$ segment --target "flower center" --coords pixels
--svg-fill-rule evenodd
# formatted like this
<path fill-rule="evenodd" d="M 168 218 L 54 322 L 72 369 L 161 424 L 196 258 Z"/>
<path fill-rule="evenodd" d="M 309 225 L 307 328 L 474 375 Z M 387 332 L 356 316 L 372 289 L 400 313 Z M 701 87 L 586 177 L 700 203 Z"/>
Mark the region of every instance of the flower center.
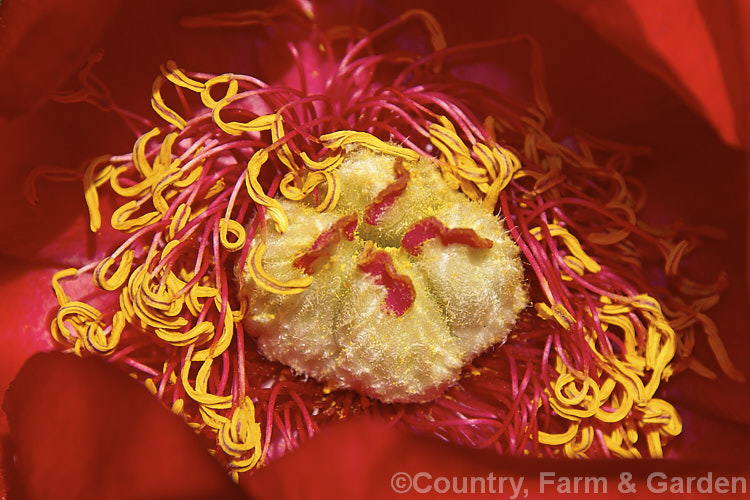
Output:
<path fill-rule="evenodd" d="M 386 402 L 419 402 L 433 399 L 460 376 L 462 367 L 488 348 L 504 342 L 519 313 L 528 303 L 517 247 L 507 235 L 501 221 L 461 193 L 450 188 L 429 160 L 412 161 L 363 148 L 352 148 L 336 171 L 341 183 L 335 208 L 321 213 L 312 208 L 315 197 L 329 193 L 312 193 L 309 200 L 280 202 L 290 224 L 284 232 L 269 226 L 265 235 L 257 234 L 252 246 L 266 245 L 260 263 L 254 251 L 240 274 L 241 293 L 248 298 L 249 310 L 245 321 L 249 331 L 258 337 L 258 346 L 267 358 L 281 362 L 336 389 L 352 389 Z M 264 276 L 287 282 L 312 279 L 301 293 L 288 294 L 265 285 Z"/>

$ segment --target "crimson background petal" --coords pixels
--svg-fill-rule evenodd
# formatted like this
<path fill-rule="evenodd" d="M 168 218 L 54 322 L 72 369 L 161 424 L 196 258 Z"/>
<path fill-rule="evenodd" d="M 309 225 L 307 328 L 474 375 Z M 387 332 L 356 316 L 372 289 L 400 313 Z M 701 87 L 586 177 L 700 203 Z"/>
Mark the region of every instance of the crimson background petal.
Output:
<path fill-rule="evenodd" d="M 748 63 L 747 27 L 750 22 L 750 9 L 746 1 L 734 0 L 718 2 L 702 0 L 663 0 L 656 2 L 645 0 L 618 0 L 603 2 L 592 0 L 556 0 L 562 5 L 583 18 L 603 38 L 611 42 L 643 68 L 657 76 L 707 119 L 728 144 L 735 146 L 748 145 L 748 99 L 746 91 L 750 74 Z"/>
<path fill-rule="evenodd" d="M 698 453 L 680 461 L 658 460 L 587 460 L 546 460 L 500 456 L 489 450 L 468 449 L 433 439 L 403 433 L 380 422 L 358 419 L 332 428 L 277 461 L 241 481 L 242 487 L 258 500 L 322 500 L 330 498 L 334 491 L 337 498 L 375 499 L 448 498 L 514 498 L 511 486 L 507 480 L 501 485 L 499 477 L 511 478 L 517 482 L 523 477 L 523 489 L 517 498 L 639 498 L 654 498 L 647 485 L 648 475 L 658 470 L 670 477 L 700 476 L 712 471 L 713 475 L 747 475 L 750 471 L 747 462 L 737 461 L 743 455 L 727 451 L 733 442 L 737 447 L 750 444 L 750 436 L 738 431 L 720 436 L 714 454 Z M 554 486 L 540 484 L 540 473 L 553 473 L 558 477 L 604 477 L 607 484 L 606 495 L 601 488 L 595 495 L 593 489 L 587 495 L 582 486 L 579 494 L 557 493 Z M 435 485 L 434 480 L 438 478 L 458 478 L 457 489 L 461 489 L 462 478 L 485 478 L 485 495 L 458 494 L 418 491 Z M 630 473 L 637 491 L 624 496 L 618 489 L 620 473 Z M 413 482 L 407 491 L 404 487 L 403 474 L 408 474 Z M 705 494 L 679 495 L 679 498 L 705 498 Z M 487 477 L 494 475 L 492 491 Z M 727 494 L 726 498 L 739 498 Z"/>
<path fill-rule="evenodd" d="M 68 77 L 71 70 L 84 62 L 92 47 L 101 36 L 107 24 L 107 20 L 114 14 L 120 2 L 116 0 L 101 1 L 93 0 L 80 0 L 72 3 L 61 0 L 26 0 L 22 1 L 4 1 L 0 6 L 0 73 L 3 77 L 0 81 L 0 115 L 17 116 L 36 106 Z"/>
<path fill-rule="evenodd" d="M 203 445 L 178 416 L 170 413 L 138 383 L 101 359 L 84 359 L 60 353 L 45 353 L 33 356 L 24 366 L 8 390 L 3 407 L 7 414 L 13 438 L 15 492 L 17 498 L 61 500 L 68 499 L 181 499 L 244 498 L 240 491 L 206 452 Z"/>

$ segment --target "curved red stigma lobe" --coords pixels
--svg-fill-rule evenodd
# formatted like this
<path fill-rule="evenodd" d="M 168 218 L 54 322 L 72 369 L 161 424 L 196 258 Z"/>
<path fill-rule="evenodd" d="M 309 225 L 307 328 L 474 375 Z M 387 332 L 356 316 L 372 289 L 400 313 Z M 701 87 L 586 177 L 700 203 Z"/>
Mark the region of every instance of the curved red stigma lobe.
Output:
<path fill-rule="evenodd" d="M 314 274 L 313 264 L 321 257 L 327 254 L 334 245 L 339 242 L 342 235 L 349 241 L 353 240 L 354 233 L 358 225 L 358 214 L 355 212 L 340 218 L 329 228 L 320 234 L 313 243 L 309 249 L 297 257 L 293 262 L 293 267 L 303 269 L 306 274 L 310 275 Z"/>
<path fill-rule="evenodd" d="M 493 241 L 489 239 L 481 237 L 472 229 L 468 228 L 448 228 L 432 215 L 414 224 L 405 234 L 402 239 L 402 246 L 406 251 L 415 256 L 420 254 L 423 243 L 431 239 L 439 237 L 444 246 L 452 244 L 461 244 L 480 249 L 490 249 L 493 245 Z"/>
<path fill-rule="evenodd" d="M 381 250 L 376 250 L 370 243 L 364 249 L 360 255 L 358 263 L 358 268 L 376 278 L 376 283 L 385 287 L 387 293 L 382 309 L 387 313 L 400 317 L 409 309 L 415 300 L 416 294 L 412 281 L 408 276 L 399 274 L 396 269 L 389 254 Z"/>
<path fill-rule="evenodd" d="M 385 211 L 395 202 L 396 198 L 402 194 L 406 187 L 410 178 L 410 173 L 403 165 L 402 158 L 397 158 L 394 163 L 394 170 L 397 176 L 395 180 L 378 193 L 372 202 L 366 206 L 364 214 L 364 221 L 371 225 L 376 225 L 380 220 Z"/>

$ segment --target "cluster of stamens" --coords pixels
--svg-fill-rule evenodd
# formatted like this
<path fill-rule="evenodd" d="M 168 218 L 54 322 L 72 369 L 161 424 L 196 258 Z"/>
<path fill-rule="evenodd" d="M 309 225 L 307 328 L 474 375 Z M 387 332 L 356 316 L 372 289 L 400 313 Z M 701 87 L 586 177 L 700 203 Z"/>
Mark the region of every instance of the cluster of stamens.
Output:
<path fill-rule="evenodd" d="M 96 158 L 82 174 L 93 232 L 100 230 L 99 192 L 108 184 L 117 206 L 109 222 L 124 241 L 99 263 L 58 272 L 51 281 L 61 307 L 50 329 L 61 349 L 107 357 L 122 366 L 212 443 L 216 456 L 237 474 L 297 446 L 329 423 L 363 412 L 470 447 L 490 447 L 501 453 L 578 457 L 661 457 L 663 445 L 682 430 L 676 409 L 656 395 L 662 381 L 687 368 L 713 378 L 717 375 L 690 356 L 696 334 L 705 331 L 721 370 L 737 381 L 744 377 L 731 363 L 706 310 L 716 303 L 726 278 L 704 285 L 681 276 L 680 261 L 694 246 L 698 236 L 682 226 L 654 228 L 637 219 L 645 199 L 630 171 L 634 149 L 579 136 L 554 139 L 548 132 L 551 113 L 542 84 L 538 53 L 532 59 L 533 103 L 522 102 L 483 85 L 458 79 L 450 70 L 458 53 L 476 58 L 502 44 L 534 42 L 522 37 L 448 49 L 439 26 L 429 12 L 411 11 L 369 33 L 356 29 L 317 30 L 312 45 L 327 62 L 328 79 L 321 93 L 308 93 L 305 63 L 293 41 L 286 41 L 301 79 L 298 88 L 270 85 L 249 75 L 188 73 L 169 61 L 152 88 L 152 107 L 161 120 L 159 126 L 121 110 L 92 78 L 80 78 L 89 88 L 63 96 L 67 101 L 82 99 L 118 113 L 139 135 L 130 154 Z M 377 49 L 386 34 L 419 21 L 426 29 L 427 53 Z M 68 296 L 60 283 L 92 273 L 96 289 L 88 303 Z M 649 249 L 661 258 L 669 290 L 656 287 L 645 278 L 644 257 Z M 272 26 L 283 11 L 238 20 Z M 224 26 L 231 15 L 204 20 Z M 528 273 L 524 287 L 518 251 Z M 291 22 L 314 23 L 315 19 L 297 16 Z M 387 404 L 382 401 L 424 402 L 420 404 Z"/>

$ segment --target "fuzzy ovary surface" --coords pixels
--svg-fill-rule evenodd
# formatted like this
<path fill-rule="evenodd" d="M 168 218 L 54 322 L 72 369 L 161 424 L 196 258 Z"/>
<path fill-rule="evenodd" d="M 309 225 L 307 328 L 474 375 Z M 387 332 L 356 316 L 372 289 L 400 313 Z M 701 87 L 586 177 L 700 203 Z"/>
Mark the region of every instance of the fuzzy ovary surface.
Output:
<path fill-rule="evenodd" d="M 351 389 L 386 402 L 424 402 L 435 398 L 448 386 L 458 380 L 462 367 L 489 347 L 503 343 L 528 300 L 518 248 L 507 235 L 502 221 L 448 186 L 429 160 L 403 164 L 411 175 L 405 189 L 385 211 L 375 226 L 363 221 L 363 212 L 376 196 L 396 179 L 393 157 L 363 149 L 351 150 L 338 170 L 343 186 L 339 201 L 333 212 L 319 213 L 304 202 L 281 201 L 291 223 L 282 235 L 268 224 L 267 249 L 262 261 L 264 269 L 277 279 L 288 280 L 305 276 L 305 271 L 293 265 L 294 259 L 308 251 L 319 236 L 343 216 L 357 212 L 358 224 L 353 240 L 341 237 L 315 265 L 312 284 L 298 295 L 279 295 L 258 288 L 245 266 L 240 272 L 241 292 L 249 298 L 249 310 L 245 320 L 248 331 L 257 338 L 260 351 L 268 358 L 286 364 L 299 373 L 325 383 L 332 389 Z M 399 316 L 384 307 L 388 289 L 358 265 L 366 245 L 386 252 L 398 274 L 409 277 L 414 290 L 413 303 Z M 401 247 L 401 238 L 415 223 L 432 216 L 448 228 L 468 228 L 492 242 L 491 248 L 476 248 L 463 244 L 444 244 L 439 237 L 427 240 L 421 247 L 421 254 L 414 256 Z"/>

